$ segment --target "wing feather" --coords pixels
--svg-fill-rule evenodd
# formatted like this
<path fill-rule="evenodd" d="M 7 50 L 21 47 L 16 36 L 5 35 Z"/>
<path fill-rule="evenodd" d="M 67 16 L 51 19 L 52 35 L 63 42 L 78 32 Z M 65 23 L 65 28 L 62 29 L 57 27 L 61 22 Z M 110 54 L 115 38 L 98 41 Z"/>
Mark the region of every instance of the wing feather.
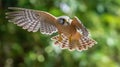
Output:
<path fill-rule="evenodd" d="M 55 19 L 57 18 L 52 15 L 48 13 L 47 12 L 34 10 L 22 8 L 12 7 L 7 8 L 13 10 L 12 12 L 7 12 L 6 15 L 7 15 L 6 18 L 8 18 L 10 22 L 14 22 L 12 23 L 16 24 L 24 29 L 27 29 L 28 31 L 37 32 L 40 28 L 40 32 L 44 34 L 51 34 L 55 32 L 57 32 L 56 22 L 57 20 Z"/>
<path fill-rule="evenodd" d="M 87 29 L 76 16 L 73 18 L 73 20 L 71 24 L 75 25 L 75 27 L 76 27 L 78 31 L 82 33 L 82 35 L 87 36 L 85 37 L 89 36 L 89 33 Z"/>

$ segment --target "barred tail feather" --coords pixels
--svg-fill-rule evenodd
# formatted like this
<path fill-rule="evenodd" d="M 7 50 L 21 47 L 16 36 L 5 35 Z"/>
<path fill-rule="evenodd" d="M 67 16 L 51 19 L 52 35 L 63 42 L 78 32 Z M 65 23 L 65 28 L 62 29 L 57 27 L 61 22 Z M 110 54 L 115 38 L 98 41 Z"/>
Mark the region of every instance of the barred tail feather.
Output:
<path fill-rule="evenodd" d="M 76 50 L 81 51 L 86 50 L 91 47 L 95 44 L 96 44 L 98 43 L 94 40 L 88 37 L 82 37 L 78 40 L 72 40 L 70 43 L 69 40 L 66 36 L 65 37 L 62 33 L 62 41 L 59 41 L 59 35 L 55 36 L 50 39 L 55 40 L 54 44 L 61 47 L 63 49 L 69 49 L 71 51 Z"/>
<path fill-rule="evenodd" d="M 79 41 L 80 44 L 77 46 L 77 49 L 81 51 L 82 50 L 86 50 L 90 47 L 91 47 L 95 44 L 96 44 L 98 43 L 94 40 L 88 37 L 81 37 Z"/>
<path fill-rule="evenodd" d="M 69 41 L 68 43 L 68 38 L 66 37 L 62 34 L 62 36 L 61 34 L 62 39 L 63 40 L 59 41 L 59 37 L 61 36 L 58 35 L 53 37 L 50 39 L 55 41 L 54 44 L 62 48 L 63 49 L 68 49 Z"/>

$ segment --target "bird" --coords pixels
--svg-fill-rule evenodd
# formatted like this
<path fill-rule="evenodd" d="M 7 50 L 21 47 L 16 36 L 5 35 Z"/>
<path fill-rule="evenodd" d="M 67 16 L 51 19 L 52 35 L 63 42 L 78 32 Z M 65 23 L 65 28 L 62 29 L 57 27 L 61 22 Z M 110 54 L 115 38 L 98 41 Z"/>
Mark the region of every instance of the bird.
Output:
<path fill-rule="evenodd" d="M 23 8 L 15 7 L 8 7 L 9 11 L 10 10 L 12 11 L 6 12 L 6 17 L 8 20 L 8 22 L 12 22 L 18 26 L 22 27 L 22 29 L 24 29 L 28 31 L 29 32 L 38 32 L 38 31 L 42 33 L 43 34 L 52 35 L 54 33 L 58 33 L 58 34 L 50 38 L 55 42 L 53 43 L 63 49 L 67 49 L 71 51 L 76 50 L 81 51 L 86 50 L 96 44 L 98 43 L 93 39 L 90 36 L 90 32 L 88 30 L 79 19 L 77 16 L 75 16 L 72 18 L 71 18 L 68 16 L 63 16 L 65 15 L 57 17 L 56 17 L 53 15 L 45 11 L 36 10 Z"/>

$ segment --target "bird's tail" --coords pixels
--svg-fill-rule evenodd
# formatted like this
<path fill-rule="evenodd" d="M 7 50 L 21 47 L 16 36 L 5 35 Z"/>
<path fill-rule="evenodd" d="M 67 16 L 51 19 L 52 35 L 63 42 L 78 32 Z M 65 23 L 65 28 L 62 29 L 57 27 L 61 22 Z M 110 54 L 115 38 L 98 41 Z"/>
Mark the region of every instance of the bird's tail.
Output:
<path fill-rule="evenodd" d="M 77 45 L 77 49 L 81 51 L 82 50 L 86 50 L 90 47 L 91 47 L 95 44 L 97 44 L 97 42 L 91 38 L 89 37 L 81 37 L 79 41 L 79 44 Z"/>
<path fill-rule="evenodd" d="M 70 43 L 69 40 L 66 36 L 62 35 L 62 37 L 61 35 L 62 39 L 63 40 L 59 41 L 59 35 L 53 37 L 50 39 L 55 40 L 54 44 L 55 42 L 55 45 L 57 45 L 61 47 L 63 49 L 75 50 L 76 49 L 80 51 L 85 50 L 86 50 L 90 47 L 91 47 L 95 44 L 96 44 L 98 43 L 94 40 L 88 37 L 82 37 L 78 40 L 72 40 Z"/>
<path fill-rule="evenodd" d="M 62 48 L 63 49 L 67 49 L 69 44 L 69 41 L 67 37 L 62 34 L 61 35 L 62 41 L 61 39 L 61 41 L 59 40 L 60 36 L 60 35 L 57 35 L 51 38 L 51 40 L 54 40 L 55 41 L 54 44 Z"/>

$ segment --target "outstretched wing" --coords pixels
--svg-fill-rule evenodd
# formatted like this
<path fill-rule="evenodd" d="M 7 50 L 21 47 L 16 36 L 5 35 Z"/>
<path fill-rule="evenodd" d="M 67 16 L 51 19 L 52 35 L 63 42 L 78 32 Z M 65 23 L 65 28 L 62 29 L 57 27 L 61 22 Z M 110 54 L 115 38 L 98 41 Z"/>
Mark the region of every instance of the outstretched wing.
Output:
<path fill-rule="evenodd" d="M 14 24 L 16 24 L 24 29 L 27 29 L 30 33 L 30 31 L 35 32 L 37 32 L 39 29 L 41 33 L 46 34 L 51 34 L 55 32 L 57 32 L 56 23 L 56 17 L 55 17 L 52 15 L 48 13 L 47 12 L 34 10 L 22 8 L 12 7 L 7 8 L 14 11 L 11 12 L 7 12 L 6 14 L 7 16 L 5 17 L 9 19 L 9 22 L 14 22 Z"/>
<path fill-rule="evenodd" d="M 82 33 L 82 35 L 87 37 L 89 34 L 88 30 L 86 28 L 76 16 L 73 18 L 71 25 L 72 24 L 76 27 L 78 31 Z"/>

